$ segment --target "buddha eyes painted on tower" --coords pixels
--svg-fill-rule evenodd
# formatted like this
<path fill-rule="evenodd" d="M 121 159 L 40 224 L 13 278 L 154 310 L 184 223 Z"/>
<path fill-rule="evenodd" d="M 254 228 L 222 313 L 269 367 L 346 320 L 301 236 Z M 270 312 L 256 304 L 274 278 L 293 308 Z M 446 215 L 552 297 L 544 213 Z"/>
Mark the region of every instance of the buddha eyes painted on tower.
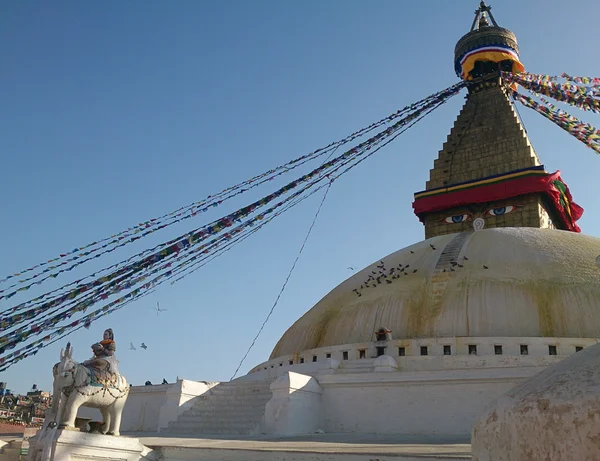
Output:
<path fill-rule="evenodd" d="M 487 209 L 485 213 L 486 216 L 499 216 L 510 213 L 514 211 L 519 207 L 515 205 L 506 205 L 506 206 L 491 208 Z"/>
<path fill-rule="evenodd" d="M 457 224 L 473 220 L 477 216 L 479 215 L 484 218 L 500 216 L 512 213 L 523 205 L 511 205 L 495 206 L 487 203 L 485 206 L 479 207 L 472 206 L 464 212 L 459 212 L 456 214 L 443 216 L 440 221 L 450 224 Z"/>
<path fill-rule="evenodd" d="M 471 220 L 473 218 L 472 217 L 471 213 L 463 213 L 465 214 L 460 214 L 447 216 L 442 219 L 442 221 L 443 221 L 450 224 L 455 224 Z"/>

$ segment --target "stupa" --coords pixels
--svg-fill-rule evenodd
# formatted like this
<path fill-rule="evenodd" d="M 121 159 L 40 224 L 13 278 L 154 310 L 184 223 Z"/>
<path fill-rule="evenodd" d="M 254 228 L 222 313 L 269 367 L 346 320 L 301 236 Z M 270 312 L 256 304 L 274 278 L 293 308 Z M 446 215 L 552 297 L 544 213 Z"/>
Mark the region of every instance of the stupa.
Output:
<path fill-rule="evenodd" d="M 282 336 L 268 359 L 234 382 L 216 385 L 167 427 L 172 433 L 243 433 L 298 434 L 310 432 L 402 434 L 415 436 L 468 440 L 477 415 L 496 397 L 559 360 L 597 342 L 600 332 L 600 280 L 594 257 L 600 253 L 600 239 L 581 234 L 577 222 L 583 211 L 574 201 L 559 172 L 549 174 L 541 163 L 509 98 L 502 71 L 522 71 L 516 35 L 497 24 L 488 5 L 481 1 L 470 31 L 457 42 L 454 66 L 459 77 L 467 81 L 468 97 L 432 168 L 424 190 L 415 194 L 413 210 L 425 228 L 425 240 L 381 258 L 340 284 L 300 318 Z"/>

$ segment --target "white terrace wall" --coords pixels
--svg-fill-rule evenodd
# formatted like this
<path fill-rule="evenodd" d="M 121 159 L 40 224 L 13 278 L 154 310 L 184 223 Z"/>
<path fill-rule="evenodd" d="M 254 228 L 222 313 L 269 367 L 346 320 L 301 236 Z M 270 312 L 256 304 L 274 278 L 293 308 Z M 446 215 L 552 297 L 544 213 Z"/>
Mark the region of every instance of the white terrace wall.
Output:
<path fill-rule="evenodd" d="M 424 439 L 439 440 L 446 438 L 468 440 L 475 420 L 490 402 L 519 383 L 542 371 L 545 367 L 526 367 L 520 368 L 428 371 L 414 372 L 394 372 L 328 375 L 318 376 L 317 380 L 323 390 L 322 399 L 323 431 L 333 433 L 388 433 L 418 436 Z"/>
<path fill-rule="evenodd" d="M 267 403 L 265 414 L 265 429 L 267 434 L 297 435 L 315 432 L 320 429 L 330 433 L 385 434 L 397 434 L 416 437 L 424 441 L 468 441 L 476 419 L 493 400 L 521 382 L 542 371 L 545 367 L 532 367 L 408 372 L 398 372 L 394 370 L 395 360 L 388 356 L 381 356 L 372 373 L 307 375 L 289 372 L 272 383 L 273 399 Z"/>
<path fill-rule="evenodd" d="M 451 337 L 447 338 L 424 338 L 341 345 L 303 351 L 294 355 L 275 358 L 256 366 L 243 378 L 252 380 L 275 379 L 290 371 L 310 375 L 340 372 L 371 372 L 373 358 L 377 356 L 377 347 L 385 347 L 385 354 L 393 357 L 398 363 L 400 371 L 416 371 L 480 367 L 546 366 L 573 354 L 579 349 L 598 343 L 598 339 L 588 338 L 514 337 Z M 469 346 L 476 346 L 476 356 L 469 352 Z M 421 348 L 426 348 L 427 355 L 421 355 Z M 555 355 L 550 355 L 550 347 L 554 347 Z"/>
<path fill-rule="evenodd" d="M 241 380 L 276 380 L 272 386 L 274 398 L 267 406 L 267 410 L 277 402 L 277 411 L 295 423 L 293 427 L 317 427 L 329 433 L 378 433 L 401 434 L 434 440 L 450 439 L 468 440 L 476 418 L 496 398 L 515 386 L 582 348 L 596 343 L 596 339 L 582 338 L 428 338 L 386 342 L 386 350 L 395 355 L 384 355 L 374 358 L 382 342 L 355 344 L 306 351 L 295 356 L 275 359 L 261 364 Z M 290 384 L 286 402 L 282 378 L 287 376 L 290 383 L 303 376 L 314 378 L 322 391 L 320 395 L 320 412 L 307 415 L 295 409 L 298 390 Z M 265 415 L 267 432 L 277 433 L 275 413 L 267 411 Z M 293 436 L 291 426 L 283 432 Z M 275 391 L 282 395 L 277 400 Z"/>
<path fill-rule="evenodd" d="M 162 428 L 167 427 L 170 421 L 175 421 L 177 417 L 193 404 L 193 399 L 206 392 L 217 383 L 201 382 L 186 380 L 180 380 L 173 384 L 144 386 L 132 386 L 124 408 L 121 427 L 121 432 L 158 432 Z M 98 409 L 81 407 L 78 412 L 78 417 L 90 418 L 94 421 L 103 421 Z"/>

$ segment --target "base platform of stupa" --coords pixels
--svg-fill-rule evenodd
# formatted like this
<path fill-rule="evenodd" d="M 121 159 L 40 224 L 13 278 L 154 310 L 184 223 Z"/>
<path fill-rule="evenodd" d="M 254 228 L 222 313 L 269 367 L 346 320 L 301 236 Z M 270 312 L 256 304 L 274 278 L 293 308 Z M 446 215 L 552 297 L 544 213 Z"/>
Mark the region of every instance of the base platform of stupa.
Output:
<path fill-rule="evenodd" d="M 471 447 L 468 440 L 425 439 L 418 437 L 387 435 L 347 434 L 318 434 L 292 437 L 244 436 L 227 437 L 203 435 L 203 438 L 179 437 L 175 435 L 164 437 L 160 434 L 153 436 L 146 434 L 131 434 L 139 439 L 140 443 L 160 452 L 162 461 L 184 460 L 223 461 L 281 461 L 285 460 L 306 461 L 381 461 L 388 460 L 414 461 L 471 460 Z"/>

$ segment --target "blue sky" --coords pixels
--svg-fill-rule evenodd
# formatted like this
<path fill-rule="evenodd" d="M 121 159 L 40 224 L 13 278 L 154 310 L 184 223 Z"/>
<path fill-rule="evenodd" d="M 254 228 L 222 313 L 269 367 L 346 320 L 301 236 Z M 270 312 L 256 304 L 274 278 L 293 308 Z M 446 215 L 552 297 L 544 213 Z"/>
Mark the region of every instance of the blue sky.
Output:
<path fill-rule="evenodd" d="M 452 64 L 455 43 L 470 27 L 477 0 L 415 2 L 338 0 L 293 2 L 261 1 L 149 1 L 119 2 L 4 2 L 0 16 L 0 53 L 3 57 L 0 149 L 3 173 L 0 188 L 2 254 L 0 276 L 23 269 L 70 249 L 113 234 L 139 222 L 174 210 L 338 139 L 457 81 Z M 114 328 L 122 370 L 134 385 L 177 378 L 223 381 L 230 377 L 271 307 L 292 264 L 322 196 L 316 194 L 219 259 L 174 286 L 162 286 L 157 292 L 70 336 L 77 360 L 85 360 L 106 327 Z M 423 189 L 428 173 L 464 101 L 462 93 L 334 184 L 300 262 L 267 327 L 242 368 L 243 373 L 267 358 L 283 331 L 330 290 L 351 275 L 348 266 L 359 268 L 423 238 L 423 228 L 411 211 L 412 193 Z M 542 3 L 505 0 L 491 4 L 497 21 L 517 34 L 525 67 L 533 73 L 600 76 L 600 64 L 590 53 L 598 32 L 557 0 Z M 597 197 L 597 154 L 534 112 L 520 107 L 532 143 L 548 170 L 561 169 L 576 201 L 586 209 L 580 224 L 585 233 L 600 236 L 600 206 Z M 26 392 L 33 383 L 51 388 L 51 367 L 66 339 L 0 374 L 12 390 Z M 261 189 L 158 235 L 130 251 L 151 246 L 225 214 L 271 192 L 279 183 Z M 577 3 L 587 18 L 599 15 L 600 6 L 592 0 Z M 572 113 L 598 126 L 600 117 L 572 109 Z M 148 344 L 148 350 L 128 351 L 129 342 Z M 158 302 L 168 311 L 157 316 L 151 309 Z M 3 309 L 27 297 L 0 303 Z"/>

